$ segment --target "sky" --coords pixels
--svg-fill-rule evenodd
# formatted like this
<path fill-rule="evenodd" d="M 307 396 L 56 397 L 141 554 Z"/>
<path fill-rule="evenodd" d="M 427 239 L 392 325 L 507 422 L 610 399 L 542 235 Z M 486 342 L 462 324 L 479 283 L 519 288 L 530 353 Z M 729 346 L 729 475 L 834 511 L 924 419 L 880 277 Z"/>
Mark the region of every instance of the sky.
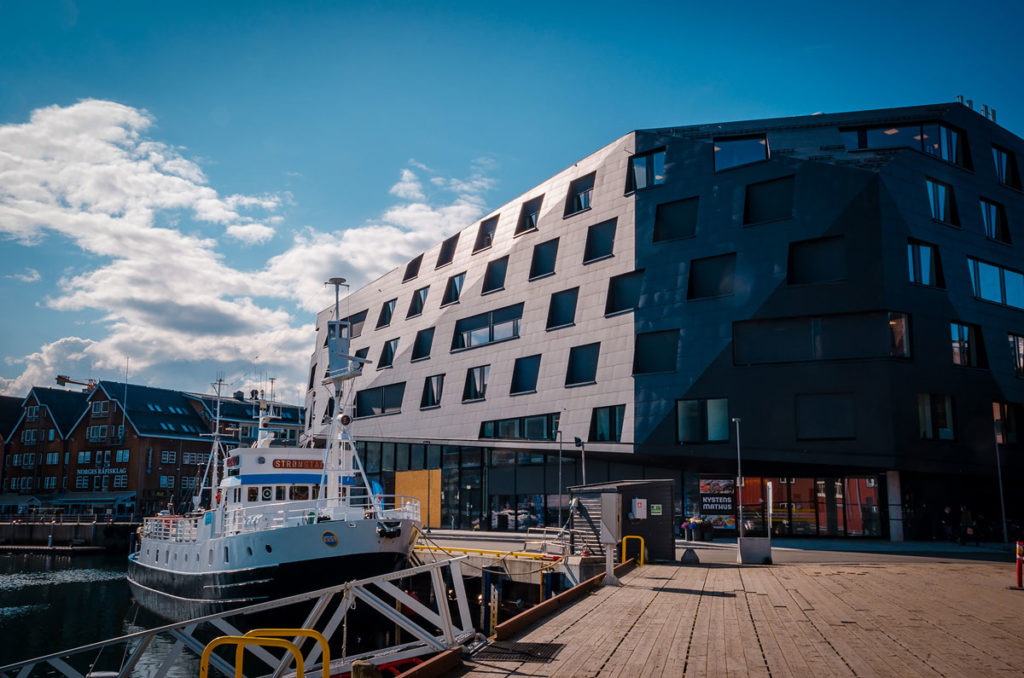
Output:
<path fill-rule="evenodd" d="M 58 373 L 82 380 L 128 378 L 133 383 L 202 392 L 220 375 L 234 388 L 274 388 L 278 398 L 300 403 L 315 332 L 315 314 L 334 299 L 324 280 L 343 275 L 357 289 L 632 129 L 947 102 L 960 94 L 997 109 L 1000 125 L 1024 135 L 1024 101 L 1016 55 L 1024 3 L 882 2 L 695 3 L 517 2 L 158 2 L 0 1 L 0 393 L 23 396 L 34 386 L 52 386 Z"/>

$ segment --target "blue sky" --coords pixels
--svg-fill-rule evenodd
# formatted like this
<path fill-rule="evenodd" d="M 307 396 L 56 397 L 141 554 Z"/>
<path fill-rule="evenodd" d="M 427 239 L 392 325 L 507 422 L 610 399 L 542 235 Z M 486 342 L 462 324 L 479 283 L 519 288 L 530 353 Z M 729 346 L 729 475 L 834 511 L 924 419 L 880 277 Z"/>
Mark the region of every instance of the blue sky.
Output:
<path fill-rule="evenodd" d="M 220 372 L 236 384 L 270 374 L 289 399 L 297 399 L 312 342 L 314 312 L 330 300 L 319 284 L 332 274 L 366 282 L 631 129 L 951 101 L 959 94 L 997 108 L 1000 124 L 1017 133 L 1024 131 L 1024 109 L 1015 51 L 1024 17 L 1021 2 L 973 6 L 960 3 L 731 3 L 723 9 L 689 3 L 606 3 L 48 2 L 0 2 L 0 295 L 7 324 L 0 336 L 0 391 L 21 395 L 33 384 L 49 385 L 57 371 L 79 377 L 116 378 L 130 355 L 132 381 L 200 391 Z"/>

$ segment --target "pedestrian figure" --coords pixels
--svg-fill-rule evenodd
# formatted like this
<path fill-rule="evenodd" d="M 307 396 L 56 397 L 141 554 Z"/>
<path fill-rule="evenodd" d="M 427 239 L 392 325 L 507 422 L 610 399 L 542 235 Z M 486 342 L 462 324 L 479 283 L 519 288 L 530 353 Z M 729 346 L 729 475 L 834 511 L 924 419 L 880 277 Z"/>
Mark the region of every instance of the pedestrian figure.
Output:
<path fill-rule="evenodd" d="M 959 535 L 959 543 L 961 546 L 966 545 L 966 543 L 968 536 L 973 536 L 974 528 L 972 517 L 970 512 L 965 505 L 961 505 L 960 510 L 960 520 L 959 524 L 960 528 Z"/>
<path fill-rule="evenodd" d="M 942 516 L 941 523 L 944 537 L 946 541 L 954 541 L 955 537 L 952 511 L 951 507 L 947 505 L 944 509 Z"/>

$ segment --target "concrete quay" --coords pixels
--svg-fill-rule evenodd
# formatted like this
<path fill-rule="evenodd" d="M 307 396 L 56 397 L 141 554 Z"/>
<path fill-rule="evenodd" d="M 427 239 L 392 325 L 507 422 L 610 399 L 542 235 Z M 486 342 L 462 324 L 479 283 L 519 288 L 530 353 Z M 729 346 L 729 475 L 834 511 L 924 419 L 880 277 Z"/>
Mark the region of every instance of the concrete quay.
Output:
<path fill-rule="evenodd" d="M 1001 562 L 972 559 L 968 551 L 951 558 L 915 555 L 910 545 L 897 548 L 879 546 L 875 552 L 837 550 L 813 551 L 791 548 L 776 555 L 795 553 L 806 561 L 840 557 L 843 562 L 794 562 L 764 566 L 738 566 L 733 563 L 655 564 L 635 569 L 622 577 L 623 587 L 602 587 L 504 643 L 498 643 L 468 661 L 460 675 L 477 677 L 522 676 L 934 676 L 1019 676 L 1024 666 L 1024 591 L 1015 590 L 1013 556 L 996 548 L 978 549 L 978 555 L 997 557 Z M 715 548 L 726 558 L 735 556 L 735 545 L 721 543 L 701 550 L 704 556 Z M 975 549 L 953 545 L 930 545 L 934 548 Z"/>

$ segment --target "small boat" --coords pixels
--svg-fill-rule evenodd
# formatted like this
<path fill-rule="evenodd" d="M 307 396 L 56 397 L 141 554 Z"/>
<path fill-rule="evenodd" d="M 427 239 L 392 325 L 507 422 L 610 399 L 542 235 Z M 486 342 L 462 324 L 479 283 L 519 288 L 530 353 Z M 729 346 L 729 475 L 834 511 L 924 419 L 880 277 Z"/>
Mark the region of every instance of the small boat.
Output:
<path fill-rule="evenodd" d="M 144 520 L 137 549 L 129 556 L 128 581 L 135 599 L 144 607 L 172 620 L 184 620 L 397 570 L 406 563 L 421 526 L 418 499 L 375 493 L 365 474 L 348 427 L 351 395 L 345 400 L 345 387 L 367 361 L 348 354 L 351 325 L 345 320 L 329 321 L 330 366 L 324 382 L 334 387 L 334 403 L 346 403 L 335 411 L 325 448 L 270 446 L 276 437 L 270 409 L 261 405 L 258 440 L 252 447 L 223 452 L 219 437 L 219 386 L 217 382 L 218 408 L 212 448 L 202 488 L 193 501 L 194 510 L 178 516 L 169 510 Z M 337 288 L 344 280 L 331 279 L 336 288 L 335 319 L 338 315 Z"/>

